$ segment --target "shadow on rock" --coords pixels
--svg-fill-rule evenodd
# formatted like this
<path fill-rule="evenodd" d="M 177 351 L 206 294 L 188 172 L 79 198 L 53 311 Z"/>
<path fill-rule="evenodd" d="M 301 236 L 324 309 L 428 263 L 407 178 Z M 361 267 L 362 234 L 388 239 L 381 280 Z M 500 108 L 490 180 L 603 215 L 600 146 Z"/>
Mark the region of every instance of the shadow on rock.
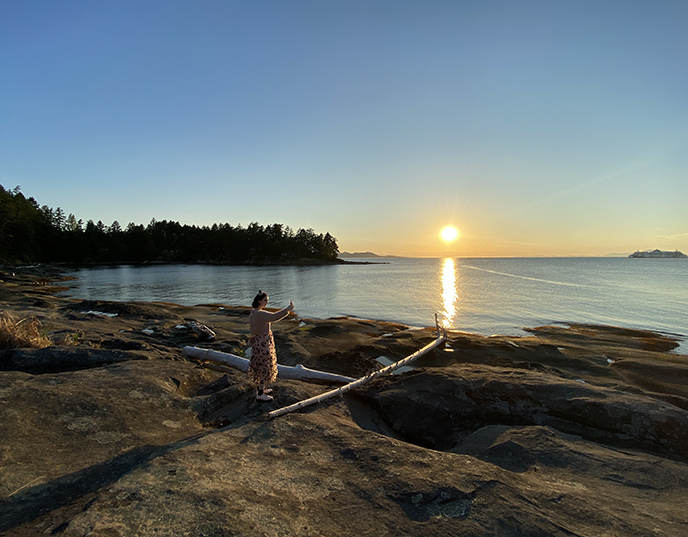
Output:
<path fill-rule="evenodd" d="M 107 461 L 45 483 L 18 492 L 0 501 L 0 512 L 4 513 L 0 520 L 0 531 L 5 531 L 33 520 L 45 513 L 67 506 L 107 485 L 117 481 L 124 475 L 156 458 L 174 450 L 190 445 L 204 435 L 198 434 L 187 439 L 164 446 L 141 446 Z M 91 503 L 85 498 L 82 510 L 86 510 Z"/>
<path fill-rule="evenodd" d="M 142 352 L 117 349 L 96 349 L 88 347 L 58 346 L 52 346 L 39 349 L 29 348 L 4 350 L 0 352 L 0 371 L 21 371 L 33 374 L 39 374 L 56 373 L 89 369 L 132 360 L 148 360 L 149 356 Z"/>
<path fill-rule="evenodd" d="M 508 370 L 486 366 L 454 366 L 441 370 L 419 370 L 378 380 L 369 387 L 351 394 L 363 403 L 351 408 L 353 417 L 359 425 L 384 434 L 387 427 L 397 436 L 422 447 L 449 452 L 480 428 L 491 425 L 524 426 L 548 426 L 567 434 L 576 435 L 591 441 L 616 447 L 640 449 L 655 453 L 683 458 L 688 457 L 688 411 L 647 396 L 624 392 L 534 371 Z M 520 447 L 508 444 L 493 448 L 495 457 L 517 455 Z"/>
<path fill-rule="evenodd" d="M 94 312 L 99 312 L 114 315 L 144 319 L 165 319 L 180 320 L 179 316 L 167 311 L 160 305 L 153 305 L 145 303 L 102 301 L 84 300 L 77 304 L 69 305 L 64 309 L 83 313 Z"/>
<path fill-rule="evenodd" d="M 425 522 L 434 517 L 442 517 L 464 519 L 468 517 L 472 503 L 477 493 L 465 493 L 453 487 L 443 487 L 429 492 L 406 492 L 399 494 L 392 493 L 388 495 L 404 512 L 409 519 L 418 522 Z"/>

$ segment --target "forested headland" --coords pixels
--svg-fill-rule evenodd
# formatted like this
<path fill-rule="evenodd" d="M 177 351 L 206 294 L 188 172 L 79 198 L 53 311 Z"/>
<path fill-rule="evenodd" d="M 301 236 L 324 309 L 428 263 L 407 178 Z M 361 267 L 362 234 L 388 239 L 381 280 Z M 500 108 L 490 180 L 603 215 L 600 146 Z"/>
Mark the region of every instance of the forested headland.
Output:
<path fill-rule="evenodd" d="M 209 226 L 183 225 L 178 222 L 152 220 L 147 226 L 130 223 L 124 228 L 116 221 L 108 226 L 100 222 L 78 220 L 73 214 L 66 215 L 61 208 L 53 209 L 45 205 L 41 206 L 34 198 L 24 196 L 19 187 L 9 190 L 0 185 L 0 262 L 9 264 L 28 263 L 65 263 L 81 265 L 98 264 L 167 262 L 176 263 L 263 264 L 337 263 L 339 250 L 336 239 L 328 233 L 317 233 L 311 229 L 300 229 L 295 232 L 287 226 L 278 224 L 264 226 L 254 222 L 245 227 L 225 223 Z"/>

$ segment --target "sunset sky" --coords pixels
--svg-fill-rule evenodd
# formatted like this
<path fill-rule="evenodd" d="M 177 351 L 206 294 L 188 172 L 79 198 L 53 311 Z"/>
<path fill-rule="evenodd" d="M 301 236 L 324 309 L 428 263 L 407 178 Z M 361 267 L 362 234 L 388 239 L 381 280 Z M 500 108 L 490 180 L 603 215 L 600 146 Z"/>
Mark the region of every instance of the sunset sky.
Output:
<path fill-rule="evenodd" d="M 2 0 L 0 4 L 0 183 L 83 220 L 146 224 L 153 218 L 197 225 L 275 223 L 334 234 L 341 250 L 417 256 L 607 255 L 655 248 L 688 251 L 688 0 L 433 1 L 221 0 L 100 1 Z M 441 242 L 439 232 L 446 223 L 458 227 L 461 237 L 450 243 Z"/>

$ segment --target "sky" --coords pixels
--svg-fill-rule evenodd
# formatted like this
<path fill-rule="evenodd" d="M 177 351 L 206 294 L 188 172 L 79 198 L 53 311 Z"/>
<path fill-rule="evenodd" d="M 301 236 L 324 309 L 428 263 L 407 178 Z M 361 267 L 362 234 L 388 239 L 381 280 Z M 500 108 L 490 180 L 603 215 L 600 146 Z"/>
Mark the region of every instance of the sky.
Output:
<path fill-rule="evenodd" d="M 153 218 L 195 225 L 277 223 L 334 235 L 341 251 L 408 256 L 599 256 L 651 249 L 688 251 L 688 3 L 684 0 L 411 1 L 245 0 L 142 1 L 2 0 L 0 4 L 0 184 L 85 221 L 148 224 Z M 450 244 L 440 240 L 439 230 L 448 223 L 457 227 L 461 236 Z"/>

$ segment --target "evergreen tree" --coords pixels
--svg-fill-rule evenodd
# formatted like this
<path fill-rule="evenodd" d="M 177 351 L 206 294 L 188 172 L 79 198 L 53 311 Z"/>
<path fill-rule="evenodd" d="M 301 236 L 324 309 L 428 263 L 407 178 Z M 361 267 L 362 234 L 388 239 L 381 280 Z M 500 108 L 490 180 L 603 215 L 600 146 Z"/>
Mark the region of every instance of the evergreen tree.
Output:
<path fill-rule="evenodd" d="M 339 252 L 336 239 L 329 234 L 317 234 L 311 229 L 300 229 L 295 233 L 287 226 L 277 223 L 265 226 L 253 221 L 248 227 L 215 224 L 201 227 L 182 225 L 178 222 L 151 220 L 147 227 L 130 223 L 124 231 L 117 220 L 107 227 L 100 219 L 96 224 L 91 219 L 85 225 L 72 214 L 66 216 L 61 208 L 40 207 L 33 198 L 25 198 L 18 186 L 10 191 L 0 186 L 0 262 L 11 263 L 30 262 L 110 263 L 183 262 L 187 263 L 204 262 L 235 264 L 259 264 L 288 263 L 303 259 L 335 262 Z"/>

